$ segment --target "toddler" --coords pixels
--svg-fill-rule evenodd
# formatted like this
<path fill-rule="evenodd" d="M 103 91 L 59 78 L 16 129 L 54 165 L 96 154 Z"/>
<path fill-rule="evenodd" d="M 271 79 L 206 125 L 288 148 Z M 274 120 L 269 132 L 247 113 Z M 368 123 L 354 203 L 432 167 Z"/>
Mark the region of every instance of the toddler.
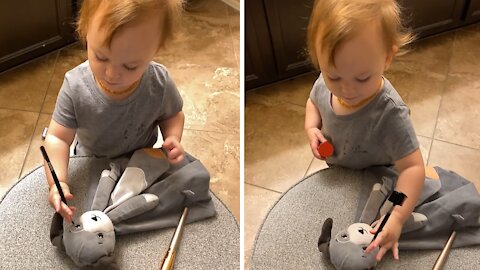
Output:
<path fill-rule="evenodd" d="M 402 206 L 396 206 L 382 231 L 365 251 L 370 252 L 374 247 L 381 246 L 376 258 L 380 261 L 388 250 L 392 249 L 394 258 L 398 260 L 398 241 L 403 224 L 409 217 L 420 194 L 425 179 L 425 170 L 418 142 L 409 117 L 409 110 L 393 86 L 383 75 L 402 46 L 412 41 L 412 36 L 401 27 L 399 5 L 393 0 L 323 0 L 315 2 L 308 28 L 308 49 L 314 65 L 322 71 L 314 85 L 306 105 L 305 128 L 313 155 L 318 158 L 324 159 L 317 150 L 319 144 L 327 140 L 334 145 L 334 154 L 326 159 L 328 164 L 357 169 L 378 165 L 394 165 L 399 174 L 395 189 L 409 196 Z M 371 232 L 376 233 L 377 227 Z"/>
<path fill-rule="evenodd" d="M 60 90 L 44 144 L 59 179 L 67 201 L 73 198 L 68 187 L 68 174 L 69 148 L 77 135 L 75 154 L 111 158 L 132 152 L 136 149 L 153 146 L 157 139 L 159 126 L 164 141 L 163 147 L 167 152 L 168 159 L 173 164 L 181 162 L 185 156 L 181 141 L 185 116 L 182 111 L 183 102 L 179 93 L 166 68 L 162 65 L 152 61 L 155 55 L 171 38 L 174 24 L 181 7 L 181 1 L 174 0 L 85 0 L 82 4 L 77 25 L 77 31 L 82 41 L 86 43 L 88 60 L 66 73 L 63 84 Z M 64 217 L 66 221 L 71 222 L 75 207 L 69 207 L 61 202 L 60 196 L 47 167 L 46 174 L 50 190 L 48 199 L 53 208 Z"/>

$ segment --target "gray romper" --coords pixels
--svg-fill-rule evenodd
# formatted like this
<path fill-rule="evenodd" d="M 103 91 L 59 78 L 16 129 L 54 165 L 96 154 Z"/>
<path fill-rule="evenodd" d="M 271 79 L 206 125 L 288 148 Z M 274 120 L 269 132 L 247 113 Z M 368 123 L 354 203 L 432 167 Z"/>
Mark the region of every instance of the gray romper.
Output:
<path fill-rule="evenodd" d="M 374 99 L 357 111 L 348 115 L 335 115 L 331 105 L 331 93 L 326 86 L 321 74 L 314 85 L 310 95 L 310 99 L 320 112 L 322 120 L 322 133 L 334 146 L 335 150 L 333 155 L 325 160 L 328 164 L 344 166 L 353 169 L 363 169 L 371 166 L 382 165 L 388 166 L 416 150 L 419 146 L 409 115 L 409 109 L 389 81 L 385 78 L 383 87 Z"/>
<path fill-rule="evenodd" d="M 172 79 L 163 65 L 153 62 L 149 64 L 143 75 L 136 91 L 124 100 L 116 101 L 109 98 L 97 87 L 88 60 L 66 73 L 63 84 L 60 90 L 52 118 L 61 125 L 70 128 L 76 129 L 78 142 L 75 149 L 77 155 L 92 155 L 102 157 L 115 157 L 145 147 L 151 147 L 156 142 L 158 135 L 158 126 L 159 122 L 176 114 L 182 110 L 183 101 Z"/>

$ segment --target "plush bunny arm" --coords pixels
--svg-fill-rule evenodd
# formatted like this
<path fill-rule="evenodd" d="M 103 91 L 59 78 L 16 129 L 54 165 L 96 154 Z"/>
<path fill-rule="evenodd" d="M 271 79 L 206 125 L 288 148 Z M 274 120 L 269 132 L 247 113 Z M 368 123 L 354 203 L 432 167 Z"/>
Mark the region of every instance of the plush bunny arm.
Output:
<path fill-rule="evenodd" d="M 159 198 L 155 195 L 151 194 L 141 194 L 128 199 L 119 205 L 109 212 L 107 214 L 110 219 L 114 225 L 120 222 L 141 214 L 150 210 L 157 206 L 159 202 Z"/>
<path fill-rule="evenodd" d="M 132 156 L 125 170 L 112 193 L 111 194 L 112 205 L 104 211 L 107 212 L 121 204 L 130 198 L 139 194 L 154 183 L 159 177 L 169 169 L 170 165 L 166 156 L 161 149 L 145 148 L 136 151 Z"/>
<path fill-rule="evenodd" d="M 95 210 L 102 211 L 107 207 L 110 197 L 110 195 L 116 184 L 120 174 L 119 168 L 114 163 L 110 163 L 111 170 L 104 170 L 101 175 L 97 189 L 92 203 L 91 210 Z"/>

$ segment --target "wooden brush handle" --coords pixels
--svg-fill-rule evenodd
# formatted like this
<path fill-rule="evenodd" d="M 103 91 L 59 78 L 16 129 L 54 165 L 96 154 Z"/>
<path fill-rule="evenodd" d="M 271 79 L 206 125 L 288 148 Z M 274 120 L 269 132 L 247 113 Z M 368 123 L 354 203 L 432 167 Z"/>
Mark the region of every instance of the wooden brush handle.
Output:
<path fill-rule="evenodd" d="M 436 261 L 432 269 L 435 270 L 440 270 L 444 269 L 444 267 L 448 259 L 448 256 L 450 252 L 451 248 L 456 236 L 456 231 L 453 231 L 450 236 L 442 251 Z"/>
<path fill-rule="evenodd" d="M 160 270 L 172 270 L 174 265 L 175 259 L 176 250 L 171 250 L 169 249 L 165 255 L 162 263 L 160 267 Z"/>
<path fill-rule="evenodd" d="M 161 270 L 169 270 L 173 269 L 176 253 L 182 237 L 183 231 L 185 225 L 186 219 L 188 212 L 188 207 L 185 207 L 180 218 L 178 225 L 171 240 L 168 251 L 167 252 L 164 257 L 164 258 L 160 267 Z"/>

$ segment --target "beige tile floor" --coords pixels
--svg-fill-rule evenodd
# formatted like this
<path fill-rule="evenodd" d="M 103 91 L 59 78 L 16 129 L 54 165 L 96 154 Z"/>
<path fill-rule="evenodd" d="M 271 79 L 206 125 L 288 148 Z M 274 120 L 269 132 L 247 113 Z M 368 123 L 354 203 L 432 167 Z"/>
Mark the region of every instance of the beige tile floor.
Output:
<path fill-rule="evenodd" d="M 177 40 L 167 49 L 154 58 L 168 67 L 184 100 L 184 110 L 186 117 L 184 137 L 182 141 L 186 150 L 200 159 L 211 173 L 211 189 L 228 207 L 233 213 L 238 221 L 240 220 L 239 163 L 240 152 L 239 109 L 240 100 L 239 83 L 240 53 L 239 12 L 222 2 L 213 0 L 203 0 L 201 6 L 185 14 Z M 86 60 L 86 52 L 81 44 L 73 44 L 4 73 L 0 74 L 0 172 L 0 198 L 23 176 L 40 165 L 42 161 L 39 149 L 41 142 L 41 131 L 48 125 L 65 72 Z"/>
<path fill-rule="evenodd" d="M 477 168 L 480 160 L 480 68 L 478 64 L 480 57 L 480 26 L 479 24 L 419 41 L 410 53 L 396 59 L 391 68 L 386 74 L 411 109 L 411 117 L 419 139 L 424 160 L 428 165 L 439 166 L 453 170 L 476 183 L 480 188 L 480 172 Z M 303 129 L 304 121 L 304 106 L 316 76 L 311 74 L 260 89 L 249 91 L 246 95 L 245 121 L 245 265 L 247 270 L 251 255 L 252 247 L 256 233 L 269 209 L 282 193 L 303 177 L 328 166 L 324 162 L 314 159 L 309 148 Z"/>

